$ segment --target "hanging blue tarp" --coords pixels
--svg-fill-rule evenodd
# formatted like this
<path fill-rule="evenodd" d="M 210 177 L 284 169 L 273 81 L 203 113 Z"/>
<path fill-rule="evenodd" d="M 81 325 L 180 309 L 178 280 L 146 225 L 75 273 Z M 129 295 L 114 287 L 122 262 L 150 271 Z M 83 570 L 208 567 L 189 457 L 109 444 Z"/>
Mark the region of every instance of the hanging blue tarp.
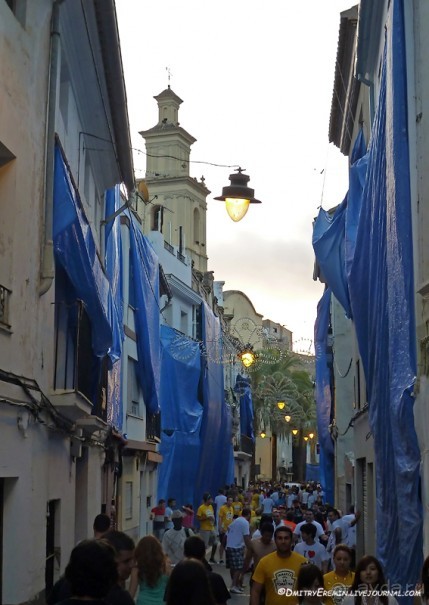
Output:
<path fill-rule="evenodd" d="M 403 1 L 393 0 L 390 5 L 379 101 L 371 139 L 367 177 L 364 189 L 354 258 L 350 275 L 351 303 L 367 385 L 369 408 L 369 419 L 374 441 L 376 461 L 377 517 L 377 552 L 390 582 L 403 586 L 415 584 L 419 576 L 422 560 L 422 511 L 419 496 L 419 473 L 420 455 L 414 426 L 413 407 L 413 391 L 416 374 L 416 357 L 411 210 L 407 116 L 407 96 Z M 404 518 L 408 527 L 404 532 Z"/>
<path fill-rule="evenodd" d="M 56 144 L 55 155 L 53 222 L 53 240 L 55 260 L 62 266 L 75 290 L 76 296 L 84 302 L 86 311 L 91 322 L 92 346 L 94 354 L 98 357 L 109 355 L 112 361 L 116 360 L 121 349 L 121 319 L 118 317 L 109 282 L 97 254 L 97 249 L 92 232 L 83 210 L 79 195 L 74 186 L 60 148 Z"/>
<path fill-rule="evenodd" d="M 158 470 L 158 498 L 176 498 L 178 506 L 188 503 L 195 503 L 194 490 L 200 450 L 200 431 L 203 409 L 198 399 L 198 391 L 201 367 L 199 343 L 179 334 L 170 327 L 161 326 L 162 359 L 161 370 L 161 441 L 160 452 L 164 459 Z"/>
<path fill-rule="evenodd" d="M 349 190 L 345 198 L 333 214 L 321 208 L 315 222 L 313 232 L 313 249 L 324 279 L 334 295 L 343 307 L 347 317 L 351 318 L 351 310 L 348 286 L 348 280 L 350 269 L 354 254 L 357 228 L 360 214 L 362 192 L 366 175 L 367 159 L 365 141 L 362 128 L 356 139 L 351 155 L 351 165 L 349 171 Z"/>
<path fill-rule="evenodd" d="M 320 476 L 320 471 L 319 464 L 311 464 L 307 463 L 306 466 L 306 476 L 305 480 L 308 482 L 319 482 L 321 481 Z M 328 500 L 325 501 L 329 502 Z M 333 504 L 332 501 L 331 504 Z"/>
<path fill-rule="evenodd" d="M 312 241 L 316 258 L 324 278 L 337 299 L 343 307 L 346 313 L 347 317 L 351 317 L 351 313 L 347 281 L 345 270 L 345 224 L 347 204 L 347 196 L 336 210 L 334 214 L 328 212 L 321 208 L 314 224 Z"/>
<path fill-rule="evenodd" d="M 328 330 L 330 322 L 330 312 L 331 290 L 327 288 L 317 306 L 317 316 L 314 329 L 316 378 L 315 393 L 318 433 L 320 449 L 320 479 L 326 495 L 326 501 L 332 504 L 334 503 L 334 446 L 329 427 L 332 420 L 332 409 L 331 370 L 327 353 L 328 339 Z"/>
<path fill-rule="evenodd" d="M 160 367 L 159 286 L 159 260 L 152 247 L 141 231 L 138 223 L 132 213 L 127 213 L 130 220 L 130 260 L 133 279 L 134 296 L 136 307 L 134 315 L 137 340 L 137 375 L 143 394 L 144 402 L 148 411 L 153 414 L 159 413 Z"/>
<path fill-rule="evenodd" d="M 219 320 L 205 302 L 202 307 L 203 344 L 205 349 L 203 375 L 203 395 L 204 405 L 201 432 L 201 447 L 199 467 L 196 485 L 196 502 L 200 503 L 204 492 L 209 491 L 214 496 L 220 487 L 233 482 L 234 477 L 229 475 L 231 468 L 231 459 L 233 455 L 231 418 L 225 402 L 222 357 L 222 334 Z"/>
<path fill-rule="evenodd" d="M 121 234 L 120 216 L 110 219 L 121 206 L 120 186 L 118 185 L 106 192 L 105 217 L 108 221 L 105 227 L 105 267 L 111 286 L 113 298 L 120 324 L 120 340 L 118 344 L 122 345 L 124 339 L 123 316 L 123 268 Z M 108 388 L 106 409 L 107 415 L 107 422 L 119 430 L 122 430 L 123 415 L 122 404 L 121 371 L 122 362 L 120 358 L 121 349 L 115 352 L 118 358 L 108 370 Z"/>
<path fill-rule="evenodd" d="M 237 374 L 234 390 L 238 394 L 240 405 L 240 433 L 249 437 L 254 441 L 254 414 L 250 378 Z"/>

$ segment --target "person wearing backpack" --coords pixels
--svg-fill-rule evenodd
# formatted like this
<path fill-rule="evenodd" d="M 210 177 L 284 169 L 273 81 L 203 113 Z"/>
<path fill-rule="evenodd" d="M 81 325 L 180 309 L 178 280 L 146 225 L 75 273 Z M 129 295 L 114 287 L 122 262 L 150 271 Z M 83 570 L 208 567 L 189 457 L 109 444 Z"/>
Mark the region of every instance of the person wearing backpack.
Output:
<path fill-rule="evenodd" d="M 189 528 L 183 528 L 182 523 L 184 514 L 179 510 L 174 510 L 172 516 L 173 528 L 166 531 L 163 536 L 162 541 L 162 548 L 173 566 L 184 558 L 184 543 L 187 538 L 194 535 L 194 532 Z"/>

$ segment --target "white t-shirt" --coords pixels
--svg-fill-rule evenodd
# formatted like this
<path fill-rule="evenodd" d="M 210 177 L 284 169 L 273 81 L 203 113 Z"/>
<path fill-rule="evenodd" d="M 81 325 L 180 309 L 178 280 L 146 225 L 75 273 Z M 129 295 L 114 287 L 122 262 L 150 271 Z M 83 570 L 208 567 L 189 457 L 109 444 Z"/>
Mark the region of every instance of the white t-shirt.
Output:
<path fill-rule="evenodd" d="M 347 542 L 345 542 L 349 547 L 354 548 L 356 545 L 356 524 L 352 526 L 350 524 L 355 521 L 355 514 L 349 514 L 347 515 L 343 515 L 342 520 L 344 526 L 347 526 Z"/>
<path fill-rule="evenodd" d="M 233 548 L 237 549 L 245 546 L 244 536 L 249 535 L 250 537 L 250 526 L 248 521 L 243 517 L 237 517 L 229 526 L 227 532 L 227 540 L 226 544 L 227 548 Z"/>
<path fill-rule="evenodd" d="M 274 506 L 274 501 L 269 496 L 262 501 L 263 510 L 263 514 L 271 514 Z"/>
<path fill-rule="evenodd" d="M 219 524 L 219 513 L 221 506 L 227 502 L 227 497 L 223 494 L 219 494 L 215 497 L 214 501 L 216 506 L 216 525 L 218 528 Z"/>
<path fill-rule="evenodd" d="M 312 545 L 308 545 L 302 541 L 295 545 L 294 551 L 302 555 L 311 563 L 322 569 L 322 563 L 329 560 L 329 555 L 324 546 L 320 542 L 316 542 Z"/>
<path fill-rule="evenodd" d="M 324 534 L 324 532 L 323 528 L 320 523 L 319 524 L 317 521 L 313 521 L 310 523 L 316 527 L 316 537 L 317 539 Z M 294 532 L 293 531 L 294 535 L 299 536 L 299 540 L 301 541 L 302 540 L 301 535 L 301 527 L 307 523 L 309 522 L 305 521 L 302 521 L 296 525 Z"/>

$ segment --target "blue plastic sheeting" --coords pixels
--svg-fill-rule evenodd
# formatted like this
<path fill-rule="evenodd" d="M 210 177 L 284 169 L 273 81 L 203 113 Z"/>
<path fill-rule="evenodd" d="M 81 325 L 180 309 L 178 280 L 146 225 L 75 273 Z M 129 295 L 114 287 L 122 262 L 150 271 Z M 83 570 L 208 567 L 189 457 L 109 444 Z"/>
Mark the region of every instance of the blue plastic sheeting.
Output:
<path fill-rule="evenodd" d="M 121 350 L 121 321 L 117 314 L 109 282 L 99 259 L 95 242 L 89 225 L 84 213 L 78 193 L 74 187 L 60 149 L 57 145 L 55 151 L 53 226 L 53 240 L 55 260 L 62 266 L 75 290 L 77 298 L 83 301 L 92 326 L 92 346 L 94 354 L 98 357 L 103 357 L 108 354 L 114 362 Z"/>
<path fill-rule="evenodd" d="M 373 434 L 376 459 L 377 514 L 377 552 L 390 581 L 404 586 L 417 582 L 422 562 L 422 510 L 419 495 L 419 469 L 420 457 L 413 415 L 413 394 L 416 372 L 412 234 L 407 117 L 407 101 L 403 1 L 393 0 L 390 6 L 379 103 L 372 133 L 367 175 L 356 242 L 356 253 L 351 270 L 350 293 L 358 340 L 367 383 L 370 425 Z M 402 529 L 405 518 L 407 530 Z"/>
<path fill-rule="evenodd" d="M 306 466 L 306 481 L 316 482 L 320 482 L 320 471 L 319 464 L 311 464 L 307 463 Z"/>
<path fill-rule="evenodd" d="M 138 222 L 132 214 L 128 213 L 130 221 L 130 259 L 133 278 L 134 297 L 136 302 L 135 321 L 135 327 L 137 338 L 137 350 L 138 354 L 137 367 L 137 377 L 143 393 L 144 402 L 148 411 L 153 414 L 159 413 L 160 409 L 159 402 L 160 380 L 160 358 L 161 350 L 160 346 L 159 305 L 159 260 L 152 247 L 141 231 Z"/>
<path fill-rule="evenodd" d="M 334 444 L 329 429 L 331 423 L 332 405 L 331 378 L 331 372 L 328 362 L 327 349 L 328 331 L 330 320 L 330 312 L 331 290 L 327 288 L 318 304 L 315 326 L 315 357 L 316 381 L 315 393 L 318 431 L 320 450 L 320 480 L 325 492 L 327 502 L 334 503 Z"/>
<path fill-rule="evenodd" d="M 347 317 L 351 317 L 351 312 L 347 281 L 345 271 L 345 222 L 347 203 L 347 195 L 342 204 L 338 207 L 333 215 L 321 208 L 313 228 L 313 248 L 324 279 L 331 289 L 337 299 L 343 307 L 346 313 Z"/>
<path fill-rule="evenodd" d="M 350 161 L 351 165 L 349 169 L 349 189 L 347 197 L 347 206 L 345 220 L 345 270 L 347 282 L 350 276 L 350 271 L 355 252 L 356 244 L 356 237 L 360 214 L 363 188 L 365 183 L 368 160 L 368 156 L 363 130 L 361 129 L 358 134 L 352 152 Z"/>
<path fill-rule="evenodd" d="M 240 428 L 241 434 L 249 437 L 254 441 L 254 414 L 250 379 L 239 374 L 237 374 L 234 390 L 239 396 L 240 408 Z"/>
<path fill-rule="evenodd" d="M 120 342 L 121 346 L 124 339 L 123 316 L 123 271 L 120 218 L 118 216 L 106 222 L 105 231 L 105 267 L 110 283 L 117 314 L 120 319 Z M 122 430 L 123 417 L 121 379 L 121 373 L 122 359 L 117 359 L 108 371 L 107 382 L 107 402 L 106 406 L 107 422 L 118 430 Z M 105 217 L 109 219 L 121 206 L 120 186 L 118 185 L 106 192 Z M 116 351 L 118 357 L 122 351 Z"/>
<path fill-rule="evenodd" d="M 201 430 L 201 442 L 200 461 L 196 485 L 195 502 L 200 503 L 204 492 L 209 491 L 214 496 L 220 487 L 233 482 L 234 477 L 231 473 L 233 453 L 232 440 L 232 426 L 230 411 L 225 404 L 222 356 L 222 337 L 220 323 L 206 303 L 204 301 L 202 309 L 203 342 L 206 353 L 204 357 L 205 365 L 203 369 L 203 414 Z"/>
<path fill-rule="evenodd" d="M 161 441 L 160 452 L 163 456 L 163 461 L 158 470 L 158 498 L 176 498 L 178 506 L 188 503 L 194 503 L 194 491 L 200 451 L 200 432 L 203 410 L 198 398 L 198 392 L 201 368 L 199 343 L 180 335 L 170 327 L 161 326 L 161 343 L 162 353 L 161 376 Z"/>

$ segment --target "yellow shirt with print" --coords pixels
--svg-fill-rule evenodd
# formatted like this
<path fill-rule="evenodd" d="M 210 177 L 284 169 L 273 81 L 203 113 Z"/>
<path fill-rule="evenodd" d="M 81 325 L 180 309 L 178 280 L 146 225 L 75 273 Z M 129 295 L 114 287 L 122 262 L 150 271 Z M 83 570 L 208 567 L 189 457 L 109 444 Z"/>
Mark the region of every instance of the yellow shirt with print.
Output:
<path fill-rule="evenodd" d="M 297 596 L 285 596 L 288 589 L 294 590 L 299 569 L 304 564 L 308 563 L 306 558 L 292 551 L 289 557 L 282 557 L 278 556 L 277 552 L 273 552 L 260 560 L 253 574 L 252 579 L 265 587 L 266 598 L 265 601 L 266 605 L 294 605 L 298 604 L 298 600 Z"/>
<path fill-rule="evenodd" d="M 232 522 L 234 514 L 234 510 L 232 506 L 227 506 L 227 504 L 223 504 L 219 510 L 219 530 L 224 533 Z"/>
<path fill-rule="evenodd" d="M 344 577 L 337 575 L 335 570 L 323 575 L 325 591 L 332 592 L 332 597 L 326 596 L 323 601 L 326 605 L 340 605 L 346 595 L 346 592 L 353 583 L 355 574 L 351 571 Z"/>
<path fill-rule="evenodd" d="M 232 506 L 234 510 L 234 514 L 238 516 L 241 516 L 243 508 L 243 506 L 241 502 L 239 501 L 234 501 L 232 504 Z"/>
<path fill-rule="evenodd" d="M 214 517 L 214 510 L 212 505 L 201 504 L 197 511 L 197 518 L 201 519 L 200 522 L 200 529 L 205 531 L 209 531 L 214 529 L 215 518 Z"/>

